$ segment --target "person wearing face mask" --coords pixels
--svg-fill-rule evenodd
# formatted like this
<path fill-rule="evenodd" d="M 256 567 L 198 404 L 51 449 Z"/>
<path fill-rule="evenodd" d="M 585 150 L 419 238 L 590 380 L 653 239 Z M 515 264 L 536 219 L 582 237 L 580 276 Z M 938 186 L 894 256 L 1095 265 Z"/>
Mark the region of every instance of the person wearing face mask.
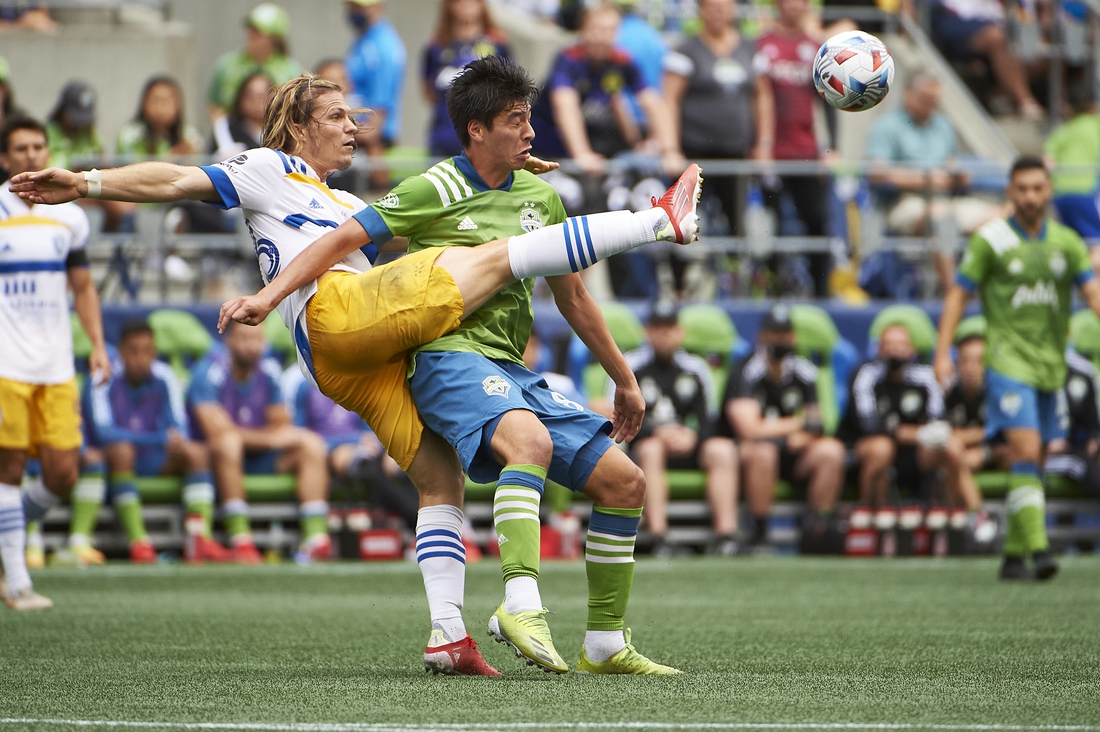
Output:
<path fill-rule="evenodd" d="M 859 466 L 860 501 L 873 507 L 885 504 L 890 483 L 890 468 L 894 469 L 898 488 L 913 494 L 922 494 L 928 475 L 942 469 L 947 473 L 947 498 L 961 503 L 974 513 L 972 524 L 978 523 L 981 499 L 965 456 L 965 445 L 953 433 L 945 415 L 943 393 L 930 366 L 918 363 L 909 331 L 901 324 L 890 324 L 881 331 L 877 358 L 862 365 L 853 375 L 848 408 L 840 431 L 853 446 Z"/>
<path fill-rule="evenodd" d="M 670 545 L 666 539 L 668 528 L 667 506 L 669 497 L 666 470 L 704 470 L 707 475 L 707 497 L 711 506 L 714 538 L 708 547 L 708 554 L 732 555 L 738 552 L 736 503 L 738 487 L 737 449 L 731 438 L 714 435 L 715 416 L 710 406 L 715 388 L 710 368 L 704 360 L 681 349 L 685 330 L 678 323 L 676 306 L 670 301 L 659 301 L 654 306 L 646 325 L 648 344 L 626 355 L 627 361 L 639 384 L 647 408 L 641 428 L 631 446 L 631 453 L 645 474 L 646 486 L 644 513 L 648 528 L 654 539 L 653 553 L 659 557 L 690 553 L 686 548 Z"/>
<path fill-rule="evenodd" d="M 756 551 L 767 545 L 768 519 L 778 479 L 804 486 L 810 510 L 817 514 L 829 514 L 835 506 L 843 483 L 845 450 L 841 441 L 823 435 L 816 385 L 817 368 L 810 362 L 795 353 L 795 335 L 788 305 L 778 304 L 766 315 L 761 325 L 756 351 L 734 367 L 727 385 L 720 422 L 740 440 L 739 448 L 744 470 L 746 500 L 754 519 L 754 532 L 749 545 Z"/>
<path fill-rule="evenodd" d="M 407 57 L 406 46 L 389 20 L 385 18 L 385 7 L 382 0 L 347 0 L 346 5 L 347 19 L 355 35 L 348 52 L 345 63 L 348 78 L 364 106 L 371 110 L 370 119 L 357 135 L 356 140 L 369 156 L 378 158 L 397 141 L 401 126 L 401 102 Z M 378 188 L 389 187 L 389 172 L 372 166 L 371 184 Z"/>

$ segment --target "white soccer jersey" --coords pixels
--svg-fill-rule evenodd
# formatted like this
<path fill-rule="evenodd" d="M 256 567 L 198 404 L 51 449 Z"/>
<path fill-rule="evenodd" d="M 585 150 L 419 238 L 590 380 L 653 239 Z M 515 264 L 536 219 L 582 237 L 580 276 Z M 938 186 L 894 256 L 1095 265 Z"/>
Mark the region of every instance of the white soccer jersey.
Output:
<path fill-rule="evenodd" d="M 211 179 L 221 200 L 217 205 L 226 209 L 240 207 L 244 212 L 249 232 L 254 244 L 264 282 L 268 283 L 287 267 L 292 260 L 330 229 L 334 229 L 366 206 L 363 201 L 343 191 L 331 189 L 321 181 L 311 167 L 302 159 L 268 148 L 255 148 L 220 163 L 202 168 Z M 302 346 L 308 343 L 308 334 L 303 313 L 308 301 L 317 291 L 316 281 L 312 281 L 287 297 L 277 310 L 294 337 L 300 368 L 316 384 L 311 364 Z M 355 251 L 330 269 L 359 273 L 371 268 L 371 261 L 363 251 Z M 372 257 L 378 249 L 368 244 Z"/>
<path fill-rule="evenodd" d="M 57 384 L 66 382 L 74 376 L 73 354 L 67 290 L 67 267 L 86 263 L 83 253 L 89 233 L 88 218 L 76 203 L 29 206 L 9 189 L 9 183 L 0 187 L 0 377 L 31 384 Z"/>

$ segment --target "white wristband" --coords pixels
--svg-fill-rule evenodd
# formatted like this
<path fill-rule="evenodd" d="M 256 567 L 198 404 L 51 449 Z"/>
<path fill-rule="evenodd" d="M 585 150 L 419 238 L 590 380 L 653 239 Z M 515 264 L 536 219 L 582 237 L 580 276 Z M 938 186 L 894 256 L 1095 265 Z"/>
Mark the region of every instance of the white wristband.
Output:
<path fill-rule="evenodd" d="M 102 191 L 102 184 L 103 172 L 97 169 L 83 172 L 83 178 L 87 181 L 88 185 L 86 196 L 88 198 L 97 199 L 101 197 Z"/>

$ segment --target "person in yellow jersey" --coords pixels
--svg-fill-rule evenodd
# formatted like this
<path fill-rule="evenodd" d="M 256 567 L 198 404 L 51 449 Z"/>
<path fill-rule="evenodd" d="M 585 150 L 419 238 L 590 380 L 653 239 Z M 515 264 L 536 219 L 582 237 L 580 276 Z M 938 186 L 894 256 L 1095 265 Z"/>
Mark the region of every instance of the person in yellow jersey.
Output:
<path fill-rule="evenodd" d="M 256 296 L 236 299 L 222 307 L 222 326 L 232 319 L 255 326 L 275 307 L 292 333 L 302 374 L 338 403 L 363 417 L 421 493 L 421 522 L 427 513 L 446 513 L 437 523 L 418 525 L 418 537 L 427 525 L 453 552 L 439 545 L 420 556 L 434 629 L 423 659 L 428 670 L 453 674 L 498 675 L 483 659 L 462 623 L 464 553 L 460 539 L 452 544 L 453 525 L 461 526 L 463 475 L 456 453 L 434 431 L 425 428 L 407 386 L 408 351 L 455 329 L 501 289 L 532 277 L 571 274 L 613 254 L 661 239 L 686 244 L 696 239 L 699 169 L 694 164 L 652 209 L 636 213 L 621 211 L 585 217 L 588 222 L 540 217 L 513 212 L 529 233 L 496 239 L 477 246 L 437 248 L 417 252 L 381 267 L 371 267 L 381 247 L 369 242 L 355 215 L 366 210 L 366 203 L 324 184 L 331 173 L 350 167 L 358 126 L 339 86 L 306 73 L 277 88 L 266 112 L 264 145 L 212 166 L 192 167 L 153 162 L 80 174 L 54 168 L 13 178 L 13 190 L 35 203 L 57 203 L 85 196 L 153 203 L 187 199 L 243 209 L 266 287 Z M 530 156 L 529 96 L 534 89 L 527 79 L 518 92 L 496 90 L 494 105 L 471 122 L 480 138 L 493 138 L 493 151 L 525 185 L 534 185 L 529 168 L 543 172 L 554 167 Z M 629 439 L 639 426 L 644 408 L 631 394 L 618 393 L 608 436 Z M 436 179 L 441 189 L 459 195 L 458 182 Z M 455 229 L 455 237 L 476 235 L 476 225 Z M 428 569 L 437 561 L 450 564 L 438 572 Z M 398 205 L 392 193 L 378 205 Z"/>
<path fill-rule="evenodd" d="M 75 378 L 67 289 L 72 288 L 74 307 L 94 346 L 88 363 L 95 379 L 107 378 L 111 369 L 103 335 L 99 299 L 89 271 L 85 246 L 89 232 L 88 219 L 78 205 L 46 206 L 28 204 L 10 190 L 10 182 L 0 186 L 0 343 L 4 344 L 0 351 L 0 553 L 5 575 L 0 591 L 7 606 L 17 610 L 49 608 L 53 602 L 34 592 L 24 558 L 25 523 L 37 520 L 71 491 L 79 476 L 79 454 L 82 441 L 79 393 Z M 9 119 L 0 130 L 0 165 L 13 175 L 42 170 L 50 160 L 45 127 L 34 119 Z M 28 456 L 38 456 L 42 467 L 41 480 L 32 482 L 23 496 L 19 488 Z"/>

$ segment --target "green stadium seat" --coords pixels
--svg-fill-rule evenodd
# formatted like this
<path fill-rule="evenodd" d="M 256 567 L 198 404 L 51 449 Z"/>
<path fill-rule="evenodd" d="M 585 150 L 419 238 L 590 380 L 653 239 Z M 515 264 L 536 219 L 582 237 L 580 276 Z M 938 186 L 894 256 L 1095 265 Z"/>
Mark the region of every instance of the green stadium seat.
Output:
<path fill-rule="evenodd" d="M 600 304 L 600 308 L 612 337 L 620 351 L 625 353 L 641 346 L 646 340 L 644 327 L 634 311 L 624 304 L 614 301 L 608 301 Z M 588 399 L 602 397 L 607 390 L 608 376 L 599 363 L 588 363 L 582 370 L 580 387 Z"/>
<path fill-rule="evenodd" d="M 70 318 L 74 358 L 80 360 L 89 358 L 92 351 L 93 345 L 89 337 L 83 327 L 78 316 L 75 312 L 70 312 Z"/>
<path fill-rule="evenodd" d="M 954 332 L 953 342 L 957 344 L 968 337 L 979 336 L 984 338 L 986 332 L 987 324 L 983 315 L 975 315 L 966 318 L 961 321 Z"/>
<path fill-rule="evenodd" d="M 154 341 L 157 352 L 165 357 L 183 386 L 190 382 L 190 373 L 188 369 L 188 360 L 196 360 L 207 354 L 213 343 L 213 337 L 197 317 L 188 312 L 172 309 L 161 309 L 149 313 L 148 322 L 154 333 Z"/>
<path fill-rule="evenodd" d="M 244 475 L 244 485 L 247 499 L 251 502 L 296 501 L 296 477 L 292 474 L 274 474 L 270 475 Z M 182 480 L 175 476 L 138 477 L 135 482 L 144 504 L 178 503 L 182 497 Z"/>
<path fill-rule="evenodd" d="M 819 364 L 816 385 L 823 427 L 826 435 L 835 434 L 840 418 L 837 392 L 836 377 L 832 363 L 832 355 L 840 335 L 835 323 L 829 314 L 820 306 L 805 304 L 796 304 L 791 307 L 791 318 L 795 331 L 795 341 L 798 354 Z"/>
<path fill-rule="evenodd" d="M 715 385 L 715 403 L 711 407 L 718 408 L 729 372 L 728 357 L 738 339 L 738 333 L 732 320 L 726 311 L 718 306 L 710 304 L 695 304 L 686 306 L 679 311 L 678 319 L 685 332 L 683 347 L 686 351 L 707 360 L 711 367 Z"/>
<path fill-rule="evenodd" d="M 927 361 L 930 357 L 934 349 L 937 336 L 936 327 L 926 312 L 917 306 L 905 304 L 897 304 L 886 307 L 873 320 L 869 333 L 871 340 L 877 341 L 885 328 L 890 325 L 902 325 L 909 333 L 914 346 L 921 359 Z"/>
<path fill-rule="evenodd" d="M 429 152 L 426 148 L 415 146 L 394 146 L 386 150 L 384 157 L 391 160 L 417 160 L 429 157 Z M 418 166 L 398 166 L 389 168 L 389 175 L 391 180 L 398 181 L 421 174 L 425 170 L 424 165 Z"/>
<path fill-rule="evenodd" d="M 1070 337 L 1074 350 L 1090 360 L 1095 365 L 1100 367 L 1100 319 L 1090 309 L 1086 308 L 1075 313 L 1070 319 Z"/>
<path fill-rule="evenodd" d="M 265 337 L 272 352 L 279 355 L 284 365 L 289 365 L 296 360 L 296 355 L 292 336 L 278 312 L 274 311 L 264 320 L 263 327 Z"/>

